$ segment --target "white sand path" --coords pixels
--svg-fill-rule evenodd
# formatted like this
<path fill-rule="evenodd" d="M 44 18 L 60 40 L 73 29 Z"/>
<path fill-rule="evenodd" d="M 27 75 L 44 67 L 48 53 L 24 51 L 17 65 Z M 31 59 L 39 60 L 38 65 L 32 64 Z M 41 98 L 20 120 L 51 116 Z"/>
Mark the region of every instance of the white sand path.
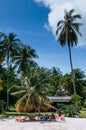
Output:
<path fill-rule="evenodd" d="M 15 120 L 14 118 L 10 119 L 7 119 L 7 118 L 3 120 L 0 120 L 0 130 L 86 130 L 86 118 L 66 118 L 66 121 L 64 122 L 40 122 L 42 121 L 36 122 L 19 122 L 15 121 Z"/>

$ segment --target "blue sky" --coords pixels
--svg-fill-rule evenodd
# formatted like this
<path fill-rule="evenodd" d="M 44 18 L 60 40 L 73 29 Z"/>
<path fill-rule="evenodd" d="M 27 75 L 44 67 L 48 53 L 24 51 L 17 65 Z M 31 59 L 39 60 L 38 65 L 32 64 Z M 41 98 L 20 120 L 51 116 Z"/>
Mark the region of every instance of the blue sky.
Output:
<path fill-rule="evenodd" d="M 58 11 L 57 9 L 58 14 L 57 21 L 59 21 L 60 17 L 64 15 L 64 13 L 61 13 L 61 9 L 58 6 L 61 5 L 60 7 L 63 9 L 63 6 L 66 8 L 66 6 L 71 9 L 72 6 L 69 6 L 67 0 L 65 2 L 66 4 L 63 4 L 63 1 L 64 0 L 61 0 L 62 3 L 58 2 L 58 3 L 55 2 L 55 0 L 11 0 L 0 0 L 0 30 L 5 33 L 7 34 L 11 32 L 13 32 L 18 35 L 17 36 L 23 43 L 28 44 L 33 48 L 35 49 L 39 57 L 36 61 L 40 66 L 50 68 L 54 66 L 59 67 L 63 74 L 71 72 L 70 71 L 70 64 L 69 59 L 68 50 L 67 46 L 63 47 L 60 46 L 56 39 L 54 31 L 55 31 L 54 20 L 55 22 L 55 11 L 57 10 L 54 10 L 57 3 L 58 5 L 57 7 Z M 72 48 L 72 52 L 73 64 L 74 68 L 79 68 L 86 73 L 86 51 L 85 38 L 84 37 L 80 38 L 80 45 L 81 46 Z M 80 13 L 84 16 L 83 10 L 82 9 Z M 82 27 L 82 35 L 84 35 L 84 30 Z M 83 19 L 83 22 L 85 22 L 85 19 Z M 81 0 L 84 1 L 85 3 L 85 0 Z M 75 0 L 76 2 L 78 1 L 76 0 Z M 70 5 L 72 5 L 71 2 Z M 73 3 L 74 5 L 76 4 L 74 3 Z M 83 45 L 83 46 L 81 45 L 82 43 Z"/>

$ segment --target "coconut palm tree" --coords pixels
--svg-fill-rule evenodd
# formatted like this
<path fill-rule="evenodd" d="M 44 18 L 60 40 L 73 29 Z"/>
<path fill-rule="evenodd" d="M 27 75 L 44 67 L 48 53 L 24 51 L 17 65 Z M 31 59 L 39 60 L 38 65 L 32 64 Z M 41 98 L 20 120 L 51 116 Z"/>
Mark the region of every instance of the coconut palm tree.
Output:
<path fill-rule="evenodd" d="M 0 67 L 2 63 L 4 58 L 3 57 L 3 39 L 5 38 L 5 34 L 2 32 L 0 32 Z"/>
<path fill-rule="evenodd" d="M 15 68 L 19 69 L 17 70 L 19 71 L 17 72 L 22 74 L 22 76 L 26 77 L 30 71 L 30 67 L 33 67 L 37 65 L 35 61 L 33 61 L 33 58 L 37 58 L 38 57 L 34 49 L 33 50 L 30 46 L 26 45 L 22 45 L 20 48 L 20 50 L 18 54 L 18 55 L 13 57 L 13 60 L 15 64 Z"/>
<path fill-rule="evenodd" d="M 9 73 L 11 62 L 12 57 L 17 53 L 17 50 L 20 42 L 19 39 L 16 39 L 16 35 L 14 33 L 10 33 L 7 37 L 6 35 L 4 39 L 2 42 L 2 48 L 3 58 L 5 59 L 6 63 L 5 67 L 7 64 L 7 91 L 8 89 L 9 74 L 10 72 Z M 9 102 L 9 93 L 7 93 L 7 108 L 8 110 Z"/>
<path fill-rule="evenodd" d="M 64 20 L 60 20 L 57 24 L 56 36 L 57 34 L 58 36 L 58 40 L 62 46 L 65 46 L 67 43 L 69 52 L 70 63 L 72 75 L 72 79 L 73 85 L 74 93 L 76 93 L 75 84 L 75 75 L 73 69 L 72 59 L 71 52 L 71 46 L 77 45 L 78 41 L 77 33 L 78 34 L 81 36 L 82 36 L 79 29 L 81 28 L 79 27 L 83 24 L 75 21 L 78 19 L 81 19 L 81 15 L 79 14 L 74 14 L 74 10 L 75 11 L 73 8 L 72 10 L 68 11 L 65 10 Z"/>
<path fill-rule="evenodd" d="M 2 69 L 3 71 L 2 67 L 2 63 L 4 59 L 3 56 L 3 52 L 2 45 L 3 39 L 5 35 L 3 32 L 0 32 L 0 72 L 1 74 L 0 75 L 2 75 Z"/>
<path fill-rule="evenodd" d="M 41 69 L 38 68 L 38 72 L 36 69 L 36 72 L 35 70 L 33 74 L 29 76 L 29 78 L 26 77 L 26 78 L 23 79 L 25 80 L 21 79 L 21 82 L 20 86 L 16 85 L 12 86 L 9 90 L 11 93 L 11 94 L 16 96 L 17 94 L 17 98 L 19 95 L 19 98 L 16 104 L 15 103 L 16 109 L 17 110 L 21 111 L 21 110 L 25 111 L 30 110 L 36 110 L 40 112 L 40 110 L 48 110 L 46 109 L 50 106 L 47 105 L 50 105 L 50 101 L 46 96 L 46 94 L 48 90 L 47 88 L 49 87 L 49 83 L 48 82 L 47 77 L 42 78 L 43 74 Z M 13 89 L 14 87 L 14 91 Z"/>

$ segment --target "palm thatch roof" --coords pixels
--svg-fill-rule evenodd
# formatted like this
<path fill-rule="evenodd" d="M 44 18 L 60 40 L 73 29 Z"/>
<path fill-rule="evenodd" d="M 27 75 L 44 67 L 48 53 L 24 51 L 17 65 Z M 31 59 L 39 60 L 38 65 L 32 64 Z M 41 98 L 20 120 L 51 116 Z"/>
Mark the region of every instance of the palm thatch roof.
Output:
<path fill-rule="evenodd" d="M 61 102 L 62 103 L 67 102 L 67 103 L 71 101 L 71 97 L 69 96 L 57 96 L 59 97 L 55 96 L 48 96 L 49 99 L 53 102 Z"/>

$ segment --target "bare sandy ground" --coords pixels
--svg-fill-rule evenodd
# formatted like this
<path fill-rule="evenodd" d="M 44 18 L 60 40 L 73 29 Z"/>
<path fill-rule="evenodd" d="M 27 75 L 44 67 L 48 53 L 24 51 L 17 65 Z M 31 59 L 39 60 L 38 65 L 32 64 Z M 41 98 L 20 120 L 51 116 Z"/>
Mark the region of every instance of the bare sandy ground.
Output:
<path fill-rule="evenodd" d="M 57 121 L 59 122 L 46 122 L 42 121 L 41 123 L 41 121 L 37 122 L 18 122 L 14 120 L 16 119 L 12 118 L 7 118 L 3 119 L 0 119 L 0 130 L 86 130 L 86 118 L 66 118 L 65 122 Z"/>

